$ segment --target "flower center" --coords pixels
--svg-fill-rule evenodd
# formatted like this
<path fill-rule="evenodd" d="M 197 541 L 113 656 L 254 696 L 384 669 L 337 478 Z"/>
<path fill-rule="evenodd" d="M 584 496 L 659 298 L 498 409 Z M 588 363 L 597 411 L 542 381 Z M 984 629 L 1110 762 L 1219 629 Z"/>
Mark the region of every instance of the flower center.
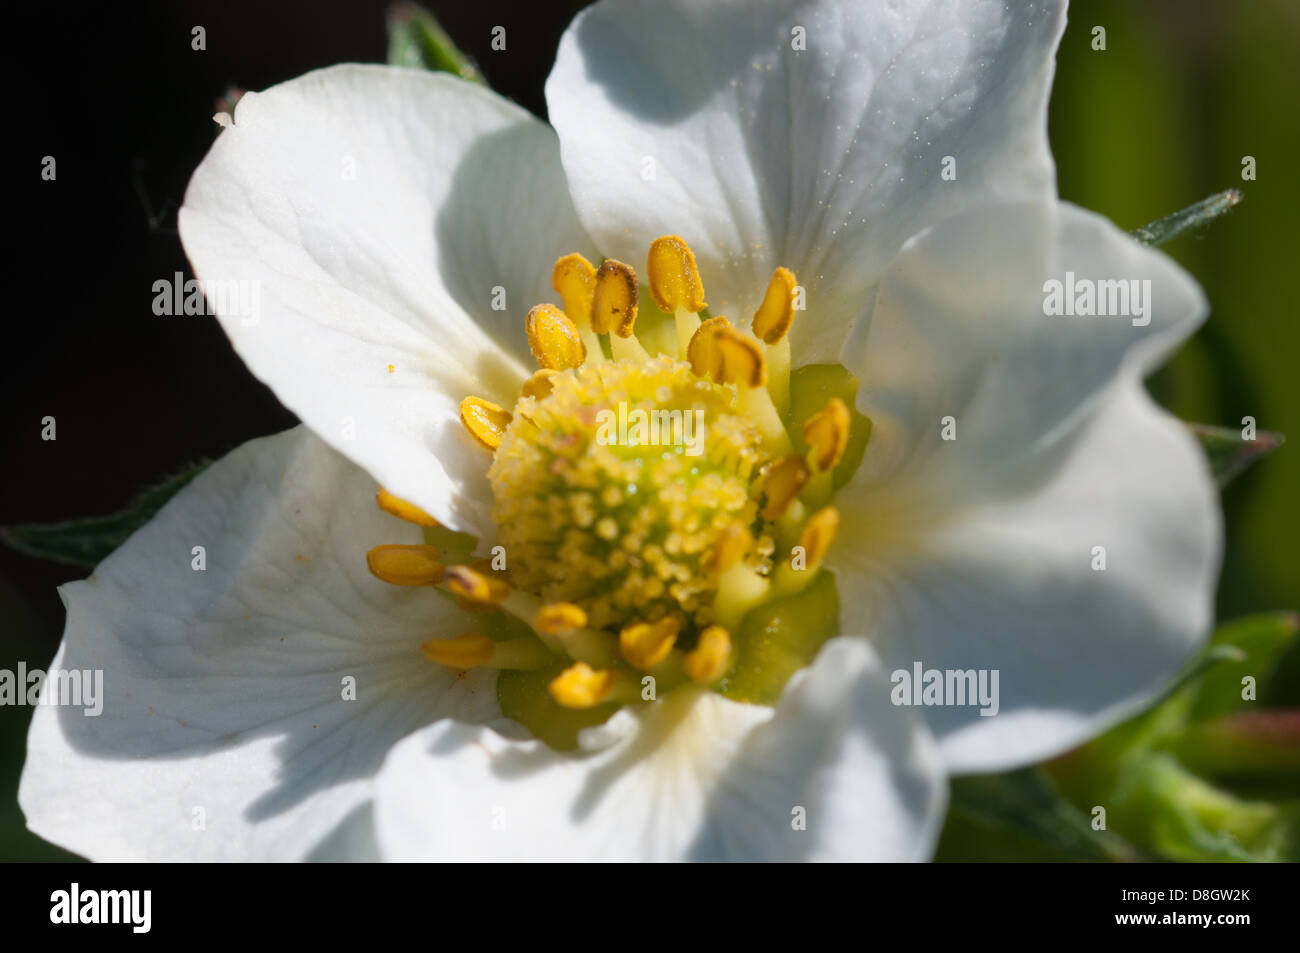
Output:
<path fill-rule="evenodd" d="M 591 628 L 619 628 L 633 620 L 653 622 L 673 616 L 682 630 L 701 630 L 713 621 L 712 604 L 718 581 L 708 558 L 728 531 L 752 527 L 758 515 L 756 477 L 767 456 L 760 447 L 758 430 L 738 411 L 735 391 L 696 376 L 687 364 L 662 355 L 647 361 L 613 361 L 552 374 L 549 395 L 520 398 L 488 473 L 496 500 L 494 515 L 515 584 L 550 603 L 567 602 L 582 608 Z"/>
<path fill-rule="evenodd" d="M 380 490 L 380 508 L 425 527 L 426 544 L 378 546 L 366 555 L 372 573 L 391 584 L 435 586 L 483 621 L 476 631 L 423 644 L 426 657 L 449 668 L 499 668 L 498 695 L 504 712 L 556 747 L 573 747 L 579 728 L 602 721 L 621 705 L 646 703 L 686 682 L 703 685 L 742 700 L 771 704 L 792 672 L 806 664 L 839 623 L 833 578 L 819 569 L 839 525 L 832 492 L 863 452 L 871 422 L 850 410 L 857 383 L 836 364 L 791 369 L 789 332 L 801 293 L 790 270 L 777 267 L 748 335 L 708 311 L 694 255 L 681 237 L 665 236 L 652 243 L 647 262 L 648 288 L 642 288 L 632 267 L 611 259 L 596 268 L 578 254 L 556 262 L 552 281 L 565 306 L 539 304 L 528 313 L 524 328 L 540 369 L 525 382 L 512 411 L 473 395 L 461 402 L 461 423 L 492 456 L 486 472 L 494 493 L 497 534 L 490 559 L 470 559 L 473 539 L 444 529 L 419 510 Z"/>

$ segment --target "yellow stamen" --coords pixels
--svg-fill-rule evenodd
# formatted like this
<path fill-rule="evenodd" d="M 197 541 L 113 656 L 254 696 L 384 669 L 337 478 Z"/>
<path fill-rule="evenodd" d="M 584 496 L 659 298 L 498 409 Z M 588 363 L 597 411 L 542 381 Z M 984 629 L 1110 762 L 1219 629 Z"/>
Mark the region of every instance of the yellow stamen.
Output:
<path fill-rule="evenodd" d="M 720 626 L 710 626 L 701 633 L 696 647 L 687 654 L 682 662 L 683 670 L 692 680 L 702 684 L 711 684 L 721 678 L 726 672 L 731 660 L 732 644 L 728 632 Z"/>
<path fill-rule="evenodd" d="M 559 675 L 549 684 L 549 691 L 556 702 L 565 707 L 575 709 L 586 709 L 594 707 L 609 699 L 615 686 L 614 672 L 607 670 L 594 670 L 584 662 L 577 662 Z"/>
<path fill-rule="evenodd" d="M 597 270 L 591 317 L 592 326 L 597 334 L 611 333 L 624 338 L 632 335 L 637 314 L 639 289 L 635 271 L 627 264 L 608 258 Z"/>
<path fill-rule="evenodd" d="M 790 339 L 788 335 L 775 344 L 765 346 L 768 368 L 768 389 L 774 405 L 782 416 L 788 415 L 790 402 L 791 352 Z"/>
<path fill-rule="evenodd" d="M 692 367 L 698 374 L 702 370 L 710 372 L 706 375 L 719 383 L 730 383 L 736 385 L 741 409 L 762 433 L 764 449 L 773 456 L 787 454 L 791 449 L 789 437 L 771 396 L 765 386 L 767 379 L 767 366 L 762 346 L 757 340 L 732 328 L 729 323 L 706 330 L 711 322 L 704 322 L 692 342 Z"/>
<path fill-rule="evenodd" d="M 467 566 L 458 565 L 445 567 L 445 581 L 451 592 L 464 599 L 479 604 L 499 604 L 511 593 L 510 586 L 498 579 L 494 579 Z"/>
<path fill-rule="evenodd" d="M 554 657 L 536 638 L 529 636 L 496 642 L 477 633 L 466 633 L 453 638 L 427 640 L 420 647 L 424 655 L 435 663 L 458 669 L 469 669 L 480 667 L 503 669 L 530 670 L 544 667 L 554 662 Z"/>
<path fill-rule="evenodd" d="M 754 335 L 769 345 L 775 345 L 785 337 L 793 323 L 796 282 L 794 274 L 784 267 L 777 267 L 773 273 L 763 301 L 753 317 L 752 328 Z"/>
<path fill-rule="evenodd" d="M 376 499 L 377 505 L 382 511 L 406 521 L 424 527 L 438 527 L 437 521 L 422 510 L 410 503 L 395 496 L 382 487 L 377 490 Z"/>
<path fill-rule="evenodd" d="M 619 361 L 630 361 L 641 364 L 651 361 L 651 356 L 635 335 L 630 335 L 625 337 L 614 334 L 609 337 L 612 359 Z"/>
<path fill-rule="evenodd" d="M 726 526 L 719 534 L 711 550 L 702 563 L 705 571 L 713 573 L 722 573 L 748 555 L 754 544 L 753 536 L 745 524 L 737 522 Z"/>
<path fill-rule="evenodd" d="M 715 316 L 701 323 L 691 338 L 687 350 L 687 359 L 694 373 L 698 376 L 710 379 L 717 379 L 721 372 L 721 355 L 715 343 L 715 335 L 723 329 L 732 329 L 731 322 L 724 316 Z"/>
<path fill-rule="evenodd" d="M 460 417 L 463 424 L 472 436 L 482 445 L 490 450 L 495 450 L 499 445 L 512 419 L 510 413 L 492 402 L 476 397 L 465 397 L 460 406 Z"/>
<path fill-rule="evenodd" d="M 581 607 L 571 603 L 561 602 L 541 605 L 534 619 L 533 627 L 540 632 L 550 635 L 557 635 L 570 630 L 584 628 L 587 624 L 587 615 Z"/>
<path fill-rule="evenodd" d="M 767 379 L 767 367 L 764 355 L 757 341 L 731 328 L 723 328 L 714 333 L 713 343 L 720 357 L 720 372 L 716 378 L 722 383 L 732 383 L 753 389 L 764 387 Z"/>
<path fill-rule="evenodd" d="M 565 314 L 579 327 L 590 324 L 593 298 L 596 282 L 596 271 L 593 265 L 580 253 L 573 253 L 557 259 L 552 276 L 552 288 L 562 296 Z"/>
<path fill-rule="evenodd" d="M 494 653 L 494 643 L 490 638 L 474 633 L 466 633 L 457 637 L 440 639 L 432 639 L 420 644 L 421 651 L 428 659 L 438 664 L 459 669 L 469 669 L 486 665 L 492 661 Z"/>
<path fill-rule="evenodd" d="M 847 406 L 840 398 L 831 398 L 822 410 L 806 420 L 803 432 L 805 440 L 809 448 L 813 466 L 820 471 L 831 470 L 839 463 L 848 444 L 852 417 Z"/>
<path fill-rule="evenodd" d="M 551 379 L 558 371 L 546 368 L 542 368 L 535 372 L 524 384 L 521 389 L 521 397 L 531 397 L 541 401 L 551 393 L 553 383 Z"/>
<path fill-rule="evenodd" d="M 652 669 L 666 658 L 673 647 L 680 628 L 680 620 L 674 616 L 669 616 L 656 622 L 650 623 L 641 622 L 629 624 L 622 629 L 619 636 L 619 647 L 625 659 L 634 667 L 643 671 Z"/>
<path fill-rule="evenodd" d="M 434 584 L 443 580 L 445 570 L 440 561 L 440 553 L 435 547 L 426 545 L 385 544 L 372 548 L 367 554 L 367 565 L 372 574 L 387 583 L 404 586 L 418 586 Z"/>
<path fill-rule="evenodd" d="M 680 361 L 688 359 L 690 343 L 698 330 L 701 326 L 702 322 L 698 314 L 679 309 L 675 313 L 674 318 L 677 341 L 677 355 Z"/>
<path fill-rule="evenodd" d="M 574 253 L 557 259 L 552 276 L 552 287 L 562 295 L 565 313 L 575 325 L 586 350 L 586 361 L 598 364 L 604 360 L 604 354 L 591 322 L 596 270 L 588 260 L 580 254 Z"/>
<path fill-rule="evenodd" d="M 720 576 L 713 606 L 715 623 L 729 630 L 735 630 L 740 624 L 748 611 L 765 600 L 770 592 L 770 581 L 743 563 L 738 562 Z"/>
<path fill-rule="evenodd" d="M 666 235 L 655 240 L 650 246 L 647 263 L 647 277 L 652 295 L 660 309 L 667 313 L 682 311 L 695 313 L 705 308 L 704 291 L 694 254 L 684 239 L 674 235 Z"/>
<path fill-rule="evenodd" d="M 799 544 L 805 551 L 807 568 L 812 569 L 823 561 L 836 535 L 840 519 L 838 511 L 834 506 L 827 506 L 813 514 L 806 523 L 799 537 Z"/>
<path fill-rule="evenodd" d="M 792 455 L 783 458 L 771 466 L 766 475 L 763 485 L 767 501 L 762 513 L 763 518 L 767 520 L 776 520 L 784 516 L 810 478 L 810 471 L 804 460 L 797 456 Z"/>
<path fill-rule="evenodd" d="M 526 330 L 531 351 L 541 367 L 545 369 L 562 370 L 580 366 L 586 358 L 587 350 L 573 321 L 552 304 L 539 304 L 530 310 L 526 318 Z"/>

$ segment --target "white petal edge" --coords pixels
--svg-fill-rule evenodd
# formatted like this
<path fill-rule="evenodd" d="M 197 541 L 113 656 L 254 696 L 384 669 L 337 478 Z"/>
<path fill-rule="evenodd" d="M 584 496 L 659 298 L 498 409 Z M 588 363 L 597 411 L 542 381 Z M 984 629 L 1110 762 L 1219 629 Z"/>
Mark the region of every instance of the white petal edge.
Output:
<path fill-rule="evenodd" d="M 935 746 L 920 721 L 889 701 L 889 686 L 874 651 L 864 639 L 835 639 L 825 646 L 813 666 L 795 675 L 775 711 L 692 689 L 678 689 L 642 715 L 623 710 L 604 726 L 584 733 L 582 754 L 560 754 L 535 741 L 519 741 L 491 729 L 444 722 L 407 739 L 394 749 L 381 773 L 375 807 L 376 831 L 384 857 L 391 860 L 652 861 L 923 860 L 933 851 L 946 805 L 946 787 Z"/>
<path fill-rule="evenodd" d="M 564 36 L 546 89 L 550 119 L 560 135 L 564 165 L 581 218 L 603 253 L 642 267 L 649 241 L 663 233 L 681 234 L 697 252 L 711 310 L 747 325 L 775 265 L 792 267 L 807 292 L 807 311 L 795 324 L 791 340 L 796 364 L 834 360 L 843 336 L 867 302 L 868 291 L 906 238 L 959 210 L 991 202 L 1055 197 L 1055 170 L 1047 143 L 1046 114 L 1056 48 L 1066 20 L 1064 0 L 906 0 L 889 4 L 842 0 L 727 0 L 723 2 L 603 0 L 579 14 Z M 807 49 L 796 50 L 797 27 Z"/>
<path fill-rule="evenodd" d="M 923 707 L 951 773 L 1001 770 L 1049 757 L 1087 739 L 1150 701 L 1203 643 L 1210 629 L 1222 541 L 1218 496 L 1201 451 L 1182 425 L 1152 404 L 1140 380 L 1198 325 L 1207 307 L 1196 283 L 1165 256 L 1143 247 L 1095 215 L 1064 205 L 1048 212 L 1025 208 L 966 214 L 908 243 L 883 284 L 872 321 L 846 349 L 846 361 L 865 381 L 857 403 L 877 425 L 860 471 L 838 500 L 846 526 L 830 557 L 845 596 L 844 625 L 891 645 L 890 663 L 900 669 L 999 671 L 999 714 L 981 717 L 977 706 Z M 1043 280 L 1069 269 L 1080 278 L 1149 278 L 1154 303 L 1150 323 L 1137 328 L 1125 317 L 1045 317 Z M 955 418 L 956 440 L 942 440 L 943 416 Z M 1097 545 L 1105 548 L 1106 569 L 1093 570 Z"/>
<path fill-rule="evenodd" d="M 840 360 L 861 382 L 857 407 L 874 421 L 870 443 L 849 492 L 890 495 L 890 507 L 901 510 L 909 499 L 932 521 L 942 509 L 1018 493 L 1017 472 L 1031 481 L 1074 429 L 1093 412 L 1108 384 L 1122 372 L 1138 378 L 1159 364 L 1204 321 L 1209 306 L 1198 284 L 1166 255 L 1141 245 L 1100 216 L 1065 203 L 1034 203 L 985 207 L 960 214 L 910 239 L 890 266 L 880 287 L 871 320 L 854 327 Z M 1146 316 L 1046 316 L 1046 281 L 1065 281 L 1071 273 L 1076 281 L 1137 280 L 1150 309 Z M 955 439 L 943 438 L 948 417 L 955 428 Z"/>
<path fill-rule="evenodd" d="M 459 401 L 473 394 L 510 407 L 531 364 L 522 319 L 532 304 L 556 298 L 549 284 L 554 259 L 573 250 L 592 253 L 569 199 L 554 132 L 527 112 L 482 88 L 443 74 L 378 66 L 344 65 L 314 72 L 239 100 L 233 123 L 223 130 L 192 178 L 179 217 L 179 232 L 197 277 L 206 282 L 243 282 L 249 307 L 227 307 L 219 319 L 241 358 L 312 430 L 394 492 L 454 528 L 483 534 L 491 530 L 487 456 L 458 422 Z"/>
<path fill-rule="evenodd" d="M 473 674 L 463 679 L 424 660 L 418 645 L 430 637 L 459 634 L 462 614 L 431 590 L 390 587 L 368 575 L 364 553 L 379 542 L 417 542 L 420 532 L 374 507 L 374 481 L 302 428 L 247 443 L 208 468 L 84 580 L 61 588 L 69 621 L 52 669 L 103 670 L 103 714 L 89 718 L 78 708 L 39 707 L 34 713 L 18 799 L 34 833 L 93 860 L 296 860 L 328 842 L 372 854 L 354 835 L 335 831 L 369 800 L 373 778 L 389 745 L 442 716 L 473 722 L 499 719 L 494 675 Z M 344 677 L 355 678 L 355 700 L 344 700 Z M 205 570 L 194 570 L 195 546 L 204 546 Z"/>

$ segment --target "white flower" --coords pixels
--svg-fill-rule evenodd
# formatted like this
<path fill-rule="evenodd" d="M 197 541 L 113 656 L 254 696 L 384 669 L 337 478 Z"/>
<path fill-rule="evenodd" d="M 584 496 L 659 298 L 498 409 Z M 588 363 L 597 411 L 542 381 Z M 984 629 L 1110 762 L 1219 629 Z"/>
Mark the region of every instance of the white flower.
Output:
<path fill-rule="evenodd" d="M 1140 379 L 1196 327 L 1207 307 L 1192 279 L 1100 218 L 1057 201 L 1044 121 L 1063 2 L 603 1 L 576 17 L 546 87 L 552 129 L 494 94 L 442 75 L 360 65 L 330 68 L 246 97 L 191 181 L 179 224 L 199 278 L 256 282 L 261 314 L 222 317 L 237 352 L 307 427 L 247 444 L 208 469 L 87 580 L 64 588 L 69 624 L 55 667 L 105 669 L 104 715 L 43 708 L 35 714 L 19 799 L 35 832 L 94 859 L 189 858 L 926 858 L 938 833 L 949 772 L 998 770 L 1062 752 L 1150 698 L 1205 637 L 1220 546 L 1216 496 L 1195 443 L 1145 396 Z M 770 292 L 759 329 L 770 343 L 700 323 L 689 253 L 672 239 L 649 283 L 677 314 L 665 320 L 643 307 L 632 337 L 610 336 L 618 370 L 593 352 L 629 269 L 603 265 L 593 313 L 589 273 L 560 277 L 567 312 L 527 309 L 552 298 L 552 262 L 571 252 L 641 265 L 652 240 L 685 235 L 713 315 L 729 314 L 742 330 Z M 589 415 L 615 399 L 707 408 L 710 445 L 693 474 L 597 450 Z M 1070 271 L 1081 278 L 1150 280 L 1151 320 L 1044 316 L 1044 282 Z M 895 706 L 889 672 L 925 668 L 997 670 L 1000 708 Z M 505 548 L 512 580 L 383 544 L 421 545 L 420 514 Z M 843 384 L 843 371 L 799 371 L 791 407 L 790 369 L 839 362 L 861 380 L 854 418 L 828 403 L 803 463 L 794 453 L 816 383 Z M 803 600 L 765 642 L 740 623 L 792 593 Z M 584 662 L 535 692 L 542 643 Z M 566 721 L 619 708 L 565 752 L 529 735 L 574 736 Z M 679 358 L 677 331 L 700 346 L 691 364 L 647 363 L 638 340 Z M 838 598 L 838 628 L 813 659 L 815 617 Z M 613 486 L 618 459 L 632 459 L 642 488 Z M 447 590 L 492 609 L 491 616 L 454 609 Z M 663 690 L 644 704 L 639 670 L 653 672 Z M 530 376 L 531 349 L 560 374 Z M 376 482 L 405 502 L 372 506 Z M 787 565 L 796 542 L 810 565 L 802 574 Z M 674 564 L 662 584 L 636 568 Z M 206 571 L 191 569 L 193 546 L 206 546 Z"/>

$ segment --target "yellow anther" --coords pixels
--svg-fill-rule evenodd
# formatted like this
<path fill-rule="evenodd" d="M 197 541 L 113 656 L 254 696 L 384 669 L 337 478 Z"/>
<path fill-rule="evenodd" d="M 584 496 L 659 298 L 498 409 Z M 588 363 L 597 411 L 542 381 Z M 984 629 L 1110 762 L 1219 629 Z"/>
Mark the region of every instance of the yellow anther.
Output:
<path fill-rule="evenodd" d="M 796 279 L 791 271 L 783 267 L 777 267 L 773 273 L 763 301 L 753 317 L 752 329 L 755 336 L 770 345 L 776 344 L 786 336 L 793 322 L 796 290 Z"/>
<path fill-rule="evenodd" d="M 377 490 L 376 499 L 377 505 L 382 511 L 399 518 L 423 527 L 437 527 L 439 523 L 422 510 L 410 503 L 395 496 L 381 487 Z"/>
<path fill-rule="evenodd" d="M 673 647 L 680 628 L 680 620 L 674 616 L 669 616 L 656 622 L 650 623 L 640 622 L 627 625 L 619 633 L 619 647 L 624 657 L 633 667 L 645 671 L 653 668 L 665 659 Z"/>
<path fill-rule="evenodd" d="M 590 323 L 596 273 L 594 266 L 580 253 L 572 253 L 557 260 L 553 269 L 552 280 L 553 289 L 562 296 L 565 314 L 578 326 Z"/>
<path fill-rule="evenodd" d="M 510 587 L 500 580 L 491 578 L 483 573 L 464 565 L 445 567 L 445 581 L 449 589 L 457 596 L 477 604 L 496 604 L 505 599 L 510 593 Z"/>
<path fill-rule="evenodd" d="M 596 273 L 591 319 L 593 329 L 599 334 L 611 333 L 624 338 L 632 335 L 637 314 L 639 289 L 636 273 L 629 265 L 612 259 L 606 259 Z"/>
<path fill-rule="evenodd" d="M 373 548 L 367 554 L 367 565 L 372 574 L 387 583 L 405 586 L 417 586 L 434 584 L 443 580 L 445 570 L 440 561 L 440 554 L 436 547 L 425 545 L 384 544 Z"/>
<path fill-rule="evenodd" d="M 835 537 L 840 519 L 838 511 L 834 506 L 827 506 L 811 516 L 804 526 L 799 536 L 798 545 L 803 548 L 807 569 L 821 564 Z"/>
<path fill-rule="evenodd" d="M 776 520 L 785 515 L 794 501 L 807 483 L 811 475 L 808 465 L 802 458 L 793 455 L 782 458 L 772 465 L 767 472 L 763 484 L 766 500 L 762 515 L 765 520 Z"/>
<path fill-rule="evenodd" d="M 539 304 L 530 310 L 526 318 L 526 330 L 531 351 L 540 366 L 545 369 L 561 370 L 579 366 L 586 358 L 586 348 L 573 321 L 552 304 Z"/>
<path fill-rule="evenodd" d="M 839 463 L 848 444 L 851 425 L 851 415 L 847 406 L 840 398 L 831 398 L 822 410 L 807 419 L 803 429 L 804 438 L 812 454 L 813 465 L 820 471 L 830 470 Z"/>
<path fill-rule="evenodd" d="M 541 605 L 534 618 L 533 627 L 542 634 L 557 635 L 569 631 L 586 627 L 588 621 L 586 613 L 581 607 L 571 603 L 561 602 Z"/>
<path fill-rule="evenodd" d="M 652 295 L 661 310 L 670 314 L 678 310 L 689 312 L 698 312 L 706 307 L 703 288 L 694 254 L 684 239 L 674 235 L 666 235 L 655 240 L 650 246 L 647 263 L 647 277 Z"/>
<path fill-rule="evenodd" d="M 748 555 L 754 544 L 752 534 L 743 523 L 737 522 L 728 525 L 721 531 L 703 562 L 704 571 L 714 573 L 722 573 Z"/>
<path fill-rule="evenodd" d="M 472 436 L 487 449 L 494 450 L 498 447 L 512 419 L 510 413 L 494 403 L 475 397 L 465 397 L 460 406 L 460 417 L 463 424 Z"/>
<path fill-rule="evenodd" d="M 487 637 L 473 633 L 467 633 L 453 638 L 439 639 L 432 639 L 420 644 L 421 651 L 428 659 L 438 664 L 459 669 L 468 669 L 487 665 L 492 662 L 495 651 L 495 643 Z"/>
<path fill-rule="evenodd" d="M 542 368 L 535 372 L 523 385 L 521 389 L 521 397 L 531 397 L 541 401 L 551 393 L 553 385 L 552 378 L 558 372 L 548 368 Z"/>
<path fill-rule="evenodd" d="M 721 678 L 726 672 L 731 660 L 732 644 L 728 632 L 720 626 L 710 626 L 701 633 L 696 647 L 686 654 L 682 661 L 683 669 L 692 680 L 702 684 L 711 684 Z"/>
<path fill-rule="evenodd" d="M 709 379 L 716 379 L 721 374 L 721 355 L 715 343 L 715 336 L 722 329 L 732 329 L 731 322 L 724 316 L 716 316 L 702 322 L 691 338 L 687 350 L 687 359 L 695 375 Z"/>
<path fill-rule="evenodd" d="M 574 709 L 588 709 L 600 704 L 609 698 L 613 691 L 615 682 L 613 672 L 606 670 L 595 670 L 583 662 L 578 662 L 565 670 L 550 683 L 549 690 L 555 701 L 562 706 Z"/>
<path fill-rule="evenodd" d="M 467 633 L 451 639 L 434 639 L 424 642 L 420 647 L 424 655 L 433 662 L 456 669 L 468 669 L 485 666 L 497 669 L 533 670 L 554 664 L 555 657 L 537 638 L 530 635 L 497 642 L 476 633 Z"/>
<path fill-rule="evenodd" d="M 715 332 L 713 343 L 720 357 L 720 373 L 718 377 L 721 383 L 734 383 L 739 386 L 755 389 L 765 386 L 767 378 L 767 364 L 758 341 L 733 329 L 724 329 Z"/>

